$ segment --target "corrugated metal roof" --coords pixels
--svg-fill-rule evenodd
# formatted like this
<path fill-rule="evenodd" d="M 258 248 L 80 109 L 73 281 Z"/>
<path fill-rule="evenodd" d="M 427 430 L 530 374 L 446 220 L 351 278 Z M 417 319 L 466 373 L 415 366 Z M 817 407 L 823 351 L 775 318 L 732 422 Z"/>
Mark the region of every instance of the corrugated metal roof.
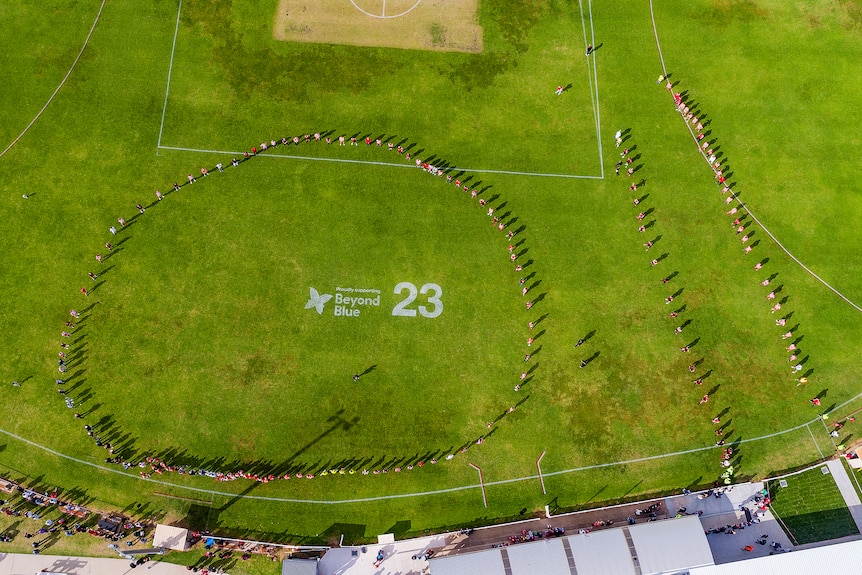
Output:
<path fill-rule="evenodd" d="M 699 520 L 695 515 L 678 519 L 646 523 L 627 527 L 603 530 L 590 533 L 518 544 L 489 550 L 430 559 L 430 571 L 432 575 L 505 575 L 506 563 L 510 568 L 510 575 L 572 575 L 566 549 L 570 550 L 577 575 L 639 575 L 637 565 L 641 568 L 640 575 L 654 575 L 678 573 L 692 567 L 713 564 L 712 554 Z M 636 559 L 632 557 L 631 547 L 634 547 Z M 627 529 L 630 534 L 632 543 L 627 539 Z"/>
<path fill-rule="evenodd" d="M 714 564 L 714 560 L 700 521 L 696 514 L 676 519 L 639 524 L 628 527 L 636 552 L 642 575 L 654 575 L 679 572 L 690 568 Z"/>
<path fill-rule="evenodd" d="M 753 573 L 759 575 L 847 575 L 860 572 L 860 557 L 862 557 L 862 540 L 848 542 L 801 550 L 722 564 L 691 569 L 689 575 L 749 575 Z"/>
<path fill-rule="evenodd" d="M 547 539 L 532 543 L 510 546 L 506 548 L 511 568 L 512 575 L 533 575 L 537 574 L 548 575 L 571 575 L 568 562 L 561 539 Z"/>
<path fill-rule="evenodd" d="M 501 555 L 501 548 L 489 550 L 430 559 L 430 570 L 433 575 L 505 575 L 505 572 Z"/>
<path fill-rule="evenodd" d="M 637 575 L 629 548 L 622 529 L 616 528 L 607 530 L 598 531 L 583 535 L 572 536 L 567 538 L 576 566 L 578 575 Z"/>
<path fill-rule="evenodd" d="M 284 559 L 282 565 L 282 575 L 318 575 L 318 561 L 314 559 Z"/>

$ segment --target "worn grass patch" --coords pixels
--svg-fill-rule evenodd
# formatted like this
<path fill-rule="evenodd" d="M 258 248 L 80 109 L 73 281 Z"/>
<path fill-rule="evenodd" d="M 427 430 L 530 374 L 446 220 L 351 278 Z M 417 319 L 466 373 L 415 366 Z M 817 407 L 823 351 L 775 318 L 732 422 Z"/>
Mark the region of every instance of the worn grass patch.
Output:
<path fill-rule="evenodd" d="M 318 43 L 476 53 L 481 52 L 483 47 L 482 29 L 478 22 L 478 0 L 463 0 L 456 2 L 446 2 L 442 0 L 305 0 L 280 0 L 274 26 L 274 35 L 278 40 Z"/>

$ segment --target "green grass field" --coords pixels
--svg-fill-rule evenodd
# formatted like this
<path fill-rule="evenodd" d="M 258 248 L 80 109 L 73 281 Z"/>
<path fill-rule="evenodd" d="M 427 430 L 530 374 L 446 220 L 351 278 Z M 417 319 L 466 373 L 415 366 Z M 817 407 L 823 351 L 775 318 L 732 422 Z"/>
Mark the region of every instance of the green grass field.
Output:
<path fill-rule="evenodd" d="M 823 473 L 820 467 L 785 478 L 788 484 L 786 488 L 780 487 L 777 481 L 769 482 L 768 487 L 772 500 L 772 509 L 781 520 L 785 529 L 796 545 L 835 539 L 850 535 L 858 534 L 858 529 L 831 475 Z"/>
<path fill-rule="evenodd" d="M 861 406 L 854 378 L 862 316 L 784 254 L 756 224 L 748 229 L 755 251 L 745 256 L 720 193 L 665 90 L 654 82 L 662 70 L 647 3 L 498 2 L 479 6 L 485 51 L 469 54 L 278 42 L 271 37 L 276 0 L 184 1 L 177 23 L 177 3 L 108 4 L 83 57 L 48 109 L 18 144 L 2 157 L 2 331 L 8 336 L 0 354 L 0 474 L 38 486 L 60 486 L 94 508 L 135 510 L 134 502 L 162 517 L 257 539 L 300 541 L 365 540 L 392 529 L 404 535 L 521 517 L 544 508 L 580 508 L 712 484 L 721 472 L 712 418 L 720 414 L 724 440 L 735 445 L 736 480 L 763 477 L 816 460 L 821 454 L 804 424 L 828 410 L 839 416 Z M 862 300 L 858 252 L 862 197 L 853 186 L 854 134 L 845 117 L 861 102 L 857 4 L 824 0 L 806 8 L 771 0 L 702 1 L 656 5 L 655 17 L 665 66 L 707 123 L 708 139 L 729 163 L 735 192 L 794 255 L 854 302 Z M 98 3 L 58 2 L 0 7 L 6 53 L 0 146 L 12 141 L 42 107 L 71 65 L 98 10 Z M 124 471 L 82 431 L 85 422 L 132 464 L 154 455 L 176 466 L 290 476 L 292 480 L 223 482 L 169 472 L 143 481 L 137 467 Z M 338 287 L 379 290 L 380 304 L 361 307 L 360 317 L 336 317 L 332 299 L 320 315 L 306 307 L 311 289 L 334 296 Z M 261 142 L 315 132 L 360 137 L 360 146 L 315 143 L 279 147 L 232 168 L 229 160 Z M 447 168 L 482 194 L 476 198 L 417 168 L 396 152 L 361 142 L 366 135 L 402 145 L 414 156 Z M 612 173 L 619 156 L 611 134 L 624 128 L 639 169 L 632 180 Z M 68 410 L 56 390 L 58 343 L 69 341 Z M 406 305 L 414 317 L 391 315 L 410 290 L 401 283 L 438 285 Z M 155 198 L 205 166 L 211 174 L 157 202 Z M 59 337 L 72 307 L 85 312 L 69 340 Z M 785 347 L 792 341 L 805 371 L 794 376 Z M 470 462 L 481 467 L 488 485 L 486 509 Z M 775 289 L 783 310 L 770 315 L 766 294 Z M 114 237 L 107 230 L 120 216 L 131 222 Z M 534 475 L 542 452 L 546 495 Z M 638 234 L 638 211 L 653 225 Z M 508 228 L 492 226 L 489 206 Z M 585 59 L 585 39 L 599 48 Z"/>

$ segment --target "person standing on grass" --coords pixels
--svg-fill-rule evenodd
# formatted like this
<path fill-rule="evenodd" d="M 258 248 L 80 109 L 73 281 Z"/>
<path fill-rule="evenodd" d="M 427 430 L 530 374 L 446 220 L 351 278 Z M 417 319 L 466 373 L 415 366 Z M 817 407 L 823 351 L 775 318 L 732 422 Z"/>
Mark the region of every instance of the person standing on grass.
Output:
<path fill-rule="evenodd" d="M 562 85 L 559 85 L 556 90 L 555 93 L 557 96 L 562 95 L 563 91 L 563 89 Z"/>

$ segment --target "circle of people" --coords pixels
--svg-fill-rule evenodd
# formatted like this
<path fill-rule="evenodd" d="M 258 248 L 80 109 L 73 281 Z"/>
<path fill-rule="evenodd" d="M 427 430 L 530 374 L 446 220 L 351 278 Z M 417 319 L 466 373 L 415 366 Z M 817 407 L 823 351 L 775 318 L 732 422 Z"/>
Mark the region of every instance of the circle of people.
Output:
<path fill-rule="evenodd" d="M 264 152 L 278 147 L 323 142 L 331 146 L 336 142 L 341 146 L 358 146 L 361 140 L 367 146 L 382 147 L 401 156 L 428 174 L 442 179 L 477 202 L 482 209 L 487 208 L 487 214 L 493 226 L 503 234 L 508 244 L 508 261 L 515 264 L 515 271 L 519 273 L 534 261 L 521 263 L 517 260 L 526 250 L 516 251 L 516 247 L 523 244 L 524 240 L 512 243 L 523 227 L 515 232 L 508 227 L 516 218 L 495 214 L 495 209 L 491 204 L 498 196 L 487 200 L 481 197 L 484 190 L 477 189 L 480 183 L 468 184 L 474 177 L 461 171 L 453 176 L 456 169 L 415 158 L 408 149 L 399 144 L 368 136 L 360 138 L 341 135 L 335 138 L 317 132 L 262 143 L 230 161 L 230 166 L 235 168 Z M 383 467 L 372 469 L 347 466 L 311 472 L 269 474 L 243 471 L 225 471 L 186 465 L 177 465 L 158 457 L 148 456 L 132 462 L 114 453 L 122 450 L 101 438 L 92 426 L 84 424 L 84 430 L 97 446 L 106 449 L 112 457 L 106 457 L 105 462 L 120 465 L 125 469 L 138 468 L 141 477 L 146 478 L 168 472 L 209 477 L 219 481 L 230 481 L 244 479 L 267 483 L 271 481 L 299 478 L 311 479 L 331 475 L 375 475 L 407 471 L 439 463 L 437 458 L 406 463 L 401 466 Z M 64 387 L 69 380 L 63 376 L 74 363 L 68 356 L 70 346 L 67 342 L 78 328 L 76 321 L 84 319 L 80 311 L 70 309 L 71 321 L 67 321 L 61 335 L 58 369 L 61 375 L 56 381 L 58 393 L 63 394 L 67 408 L 75 409 L 76 403 Z M 220 162 L 212 169 L 201 167 L 199 175 L 188 173 L 185 183 L 174 182 L 170 191 L 163 193 L 156 189 L 154 205 L 164 200 L 169 194 L 178 192 L 184 187 L 197 183 L 198 178 L 205 178 L 215 171 L 223 173 L 226 166 Z M 490 433 L 486 431 L 457 450 L 444 455 L 443 460 L 452 460 L 457 453 L 465 453 L 472 444 L 481 445 Z M 96 263 L 102 264 L 114 254 L 115 245 L 108 241 L 104 250 L 95 254 Z M 117 225 L 111 225 L 108 230 L 113 238 L 135 218 L 117 217 Z M 515 387 L 516 392 L 530 381 L 533 369 L 522 371 L 519 382 Z M 513 405 L 486 426 L 489 430 L 507 415 L 515 411 L 517 406 Z M 531 275 L 518 280 L 522 296 L 527 297 L 531 289 L 525 285 Z M 136 202 L 137 217 L 145 213 L 149 207 Z M 99 274 L 90 270 L 87 276 L 94 282 L 98 282 Z M 88 298 L 93 290 L 84 286 L 78 291 Z M 525 306 L 530 311 L 537 303 L 527 299 Z M 527 323 L 531 332 L 541 318 Z M 530 336 L 526 341 L 529 348 L 535 340 Z M 528 352 L 523 359 L 528 363 L 532 356 Z M 83 419 L 85 415 L 75 412 L 75 418 Z"/>

